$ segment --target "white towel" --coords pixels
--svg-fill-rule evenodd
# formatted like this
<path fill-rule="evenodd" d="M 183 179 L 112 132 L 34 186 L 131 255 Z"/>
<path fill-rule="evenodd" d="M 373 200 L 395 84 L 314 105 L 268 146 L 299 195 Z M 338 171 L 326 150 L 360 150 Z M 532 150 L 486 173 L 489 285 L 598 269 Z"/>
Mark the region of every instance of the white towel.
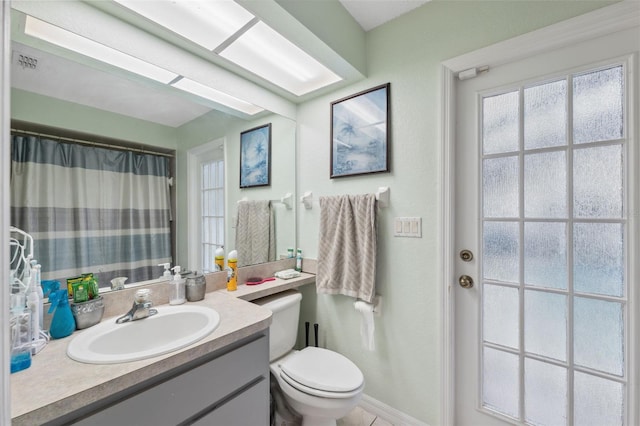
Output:
<path fill-rule="evenodd" d="M 361 299 L 372 304 L 375 296 L 376 262 L 376 200 L 373 194 L 364 195 L 347 195 L 327 197 L 320 197 L 320 229 L 316 285 L 317 292 L 328 294 L 341 294 Z"/>
<path fill-rule="evenodd" d="M 276 260 L 275 237 L 275 223 L 270 201 L 259 201 L 239 201 L 237 206 L 238 210 L 236 225 L 236 238 L 235 247 L 238 252 L 238 266 L 252 265 Z"/>

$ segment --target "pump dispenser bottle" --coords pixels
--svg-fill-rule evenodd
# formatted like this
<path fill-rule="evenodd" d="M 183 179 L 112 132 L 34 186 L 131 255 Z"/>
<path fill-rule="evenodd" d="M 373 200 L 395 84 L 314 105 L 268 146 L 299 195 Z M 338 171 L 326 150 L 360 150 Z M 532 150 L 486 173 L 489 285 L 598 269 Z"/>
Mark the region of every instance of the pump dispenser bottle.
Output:
<path fill-rule="evenodd" d="M 231 270 L 231 275 L 228 281 L 227 286 L 228 291 L 237 291 L 237 251 L 232 249 L 228 256 L 228 265 Z"/>
<path fill-rule="evenodd" d="M 163 266 L 164 268 L 164 272 L 160 279 L 166 279 L 171 280 L 173 276 L 172 275 L 170 269 L 170 263 L 162 263 L 157 266 Z"/>
<path fill-rule="evenodd" d="M 185 303 L 185 291 L 186 279 L 182 278 L 180 274 L 181 270 L 181 266 L 175 266 L 173 269 L 175 273 L 173 276 L 173 279 L 170 283 L 171 287 L 170 299 L 169 301 L 170 305 L 177 305 Z"/>

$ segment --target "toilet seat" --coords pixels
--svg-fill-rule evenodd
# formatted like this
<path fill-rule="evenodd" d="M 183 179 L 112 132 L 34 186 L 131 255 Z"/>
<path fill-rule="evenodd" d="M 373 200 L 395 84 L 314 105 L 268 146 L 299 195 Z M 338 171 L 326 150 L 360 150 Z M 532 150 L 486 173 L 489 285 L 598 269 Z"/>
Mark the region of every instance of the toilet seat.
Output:
<path fill-rule="evenodd" d="M 364 380 L 362 373 L 352 361 L 338 353 L 326 349 L 314 347 L 307 347 L 283 361 L 280 366 L 281 372 L 280 377 L 294 388 L 311 395 L 327 398 L 350 398 L 362 391 Z"/>

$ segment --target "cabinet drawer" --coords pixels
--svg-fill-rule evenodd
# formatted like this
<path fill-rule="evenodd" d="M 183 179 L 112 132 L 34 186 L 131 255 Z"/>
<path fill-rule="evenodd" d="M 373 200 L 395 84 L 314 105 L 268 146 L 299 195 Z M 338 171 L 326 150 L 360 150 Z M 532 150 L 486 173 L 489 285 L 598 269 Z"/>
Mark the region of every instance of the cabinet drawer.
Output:
<path fill-rule="evenodd" d="M 236 349 L 182 374 L 165 381 L 86 418 L 75 424 L 91 426 L 112 426 L 116 424 L 138 425 L 142 426 L 175 425 L 215 404 L 234 392 L 250 383 L 260 376 L 268 378 L 268 368 L 269 350 L 267 337 L 262 335 L 258 339 Z"/>
<path fill-rule="evenodd" d="M 231 400 L 225 403 L 212 412 L 190 425 L 193 426 L 204 426 L 221 425 L 228 426 L 269 425 L 269 379 L 265 378 Z"/>

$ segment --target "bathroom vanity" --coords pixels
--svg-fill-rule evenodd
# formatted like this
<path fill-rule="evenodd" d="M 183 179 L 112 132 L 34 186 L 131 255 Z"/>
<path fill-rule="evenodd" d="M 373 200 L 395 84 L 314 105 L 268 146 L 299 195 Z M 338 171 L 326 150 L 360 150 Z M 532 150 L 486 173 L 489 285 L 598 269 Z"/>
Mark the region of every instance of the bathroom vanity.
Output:
<path fill-rule="evenodd" d="M 226 426 L 269 424 L 269 353 L 268 328 L 271 322 L 271 311 L 248 301 L 314 282 L 315 275 L 303 273 L 299 279 L 277 280 L 255 286 L 239 285 L 237 291 L 231 292 L 221 289 L 207 293 L 204 300 L 187 304 L 206 306 L 215 309 L 220 315 L 220 325 L 209 335 L 188 347 L 163 355 L 138 361 L 113 364 L 87 364 L 74 361 L 66 355 L 67 346 L 76 334 L 61 340 L 52 340 L 34 359 L 30 368 L 11 375 L 12 425 L 102 425 L 127 424 L 146 425 L 183 424 L 202 425 L 222 424 Z M 103 321 L 115 320 L 114 316 Z"/>
<path fill-rule="evenodd" d="M 186 420 L 191 424 L 267 424 L 269 413 L 268 329 L 271 319 L 271 311 L 218 292 L 207 293 L 204 300 L 195 304 L 212 307 L 220 314 L 221 322 L 217 329 L 207 337 L 183 349 L 153 358 L 118 364 L 83 364 L 67 358 L 66 348 L 73 336 L 64 339 L 51 341 L 33 360 L 32 367 L 11 376 L 12 405 L 12 425 L 47 425 L 78 424 L 94 425 L 133 424 L 143 425 L 178 424 Z"/>

